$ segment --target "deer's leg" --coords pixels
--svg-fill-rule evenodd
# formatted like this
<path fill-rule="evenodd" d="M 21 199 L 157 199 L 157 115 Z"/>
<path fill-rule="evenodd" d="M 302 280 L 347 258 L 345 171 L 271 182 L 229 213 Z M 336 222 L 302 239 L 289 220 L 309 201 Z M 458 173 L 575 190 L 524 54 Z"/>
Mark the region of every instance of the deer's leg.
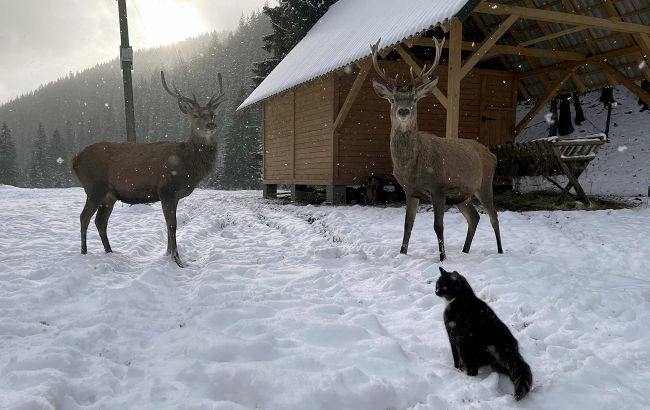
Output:
<path fill-rule="evenodd" d="M 495 233 L 498 251 L 501 255 L 503 252 L 501 242 L 500 232 L 498 219 L 496 210 L 494 206 L 493 199 L 493 195 L 492 186 L 490 182 L 490 185 L 481 191 L 479 196 L 477 195 L 478 198 L 490 219 L 491 224 Z"/>
<path fill-rule="evenodd" d="M 468 229 L 466 238 L 463 250 L 464 253 L 469 253 L 472 241 L 475 234 L 476 230 L 480 217 L 478 213 L 471 202 L 471 198 L 466 201 L 462 203 L 457 206 L 462 215 L 464 216 L 468 224 Z"/>
<path fill-rule="evenodd" d="M 162 208 L 165 219 L 166 220 L 168 236 L 168 248 L 173 259 L 180 268 L 184 267 L 179 255 L 177 247 L 176 238 L 177 223 L 176 212 L 178 200 L 172 196 L 171 198 L 161 199 Z"/>
<path fill-rule="evenodd" d="M 445 198 L 443 194 L 439 196 L 432 196 L 432 200 L 434 212 L 434 230 L 437 237 L 440 255 L 440 262 L 444 261 L 446 257 L 444 242 L 444 228 L 443 223 L 445 208 Z"/>
<path fill-rule="evenodd" d="M 98 230 L 101 239 L 106 253 L 111 253 L 112 251 L 107 235 L 107 229 L 108 221 L 113 209 L 115 203 L 115 199 L 108 199 L 107 202 L 102 203 L 99 207 L 95 219 L 95 224 Z"/>
<path fill-rule="evenodd" d="M 402 254 L 407 254 L 412 229 L 416 215 L 419 202 L 419 198 L 407 196 L 406 201 L 406 212 L 404 228 L 404 234 L 400 252 Z"/>
<path fill-rule="evenodd" d="M 81 236 L 81 253 L 86 255 L 87 251 L 87 232 L 88 226 L 92 217 L 96 212 L 98 207 L 97 202 L 94 201 L 88 196 L 82 213 L 80 214 Z"/>

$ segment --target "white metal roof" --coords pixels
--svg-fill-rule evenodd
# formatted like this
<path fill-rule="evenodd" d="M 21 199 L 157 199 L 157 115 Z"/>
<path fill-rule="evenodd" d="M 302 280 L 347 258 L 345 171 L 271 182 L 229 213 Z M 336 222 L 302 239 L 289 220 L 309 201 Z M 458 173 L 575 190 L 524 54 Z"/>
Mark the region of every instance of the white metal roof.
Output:
<path fill-rule="evenodd" d="M 454 16 L 467 4 L 469 0 L 338 0 L 304 38 L 280 63 L 240 106 L 239 109 L 261 101 L 294 87 L 324 75 L 370 55 L 370 44 L 374 44 L 381 36 L 380 50 L 397 44 Z"/>

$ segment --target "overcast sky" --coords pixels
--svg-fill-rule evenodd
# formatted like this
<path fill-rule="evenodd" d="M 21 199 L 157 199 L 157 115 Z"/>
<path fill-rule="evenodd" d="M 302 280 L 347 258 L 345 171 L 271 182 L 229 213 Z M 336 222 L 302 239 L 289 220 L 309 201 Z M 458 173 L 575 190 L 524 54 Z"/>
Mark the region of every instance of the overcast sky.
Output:
<path fill-rule="evenodd" d="M 76 72 L 116 57 L 119 53 L 120 39 L 117 0 L 0 0 L 0 104 L 71 72 Z M 265 3 L 276 4 L 277 0 L 126 0 L 128 12 L 131 44 L 135 49 L 166 44 L 208 31 L 235 28 L 241 15 L 260 9 Z"/>

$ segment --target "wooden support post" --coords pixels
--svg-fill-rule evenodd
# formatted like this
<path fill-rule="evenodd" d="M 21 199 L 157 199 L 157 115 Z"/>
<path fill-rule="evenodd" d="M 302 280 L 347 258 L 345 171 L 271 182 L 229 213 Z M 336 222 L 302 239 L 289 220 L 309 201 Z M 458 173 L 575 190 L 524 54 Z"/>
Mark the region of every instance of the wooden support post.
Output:
<path fill-rule="evenodd" d="M 359 72 L 343 105 L 339 111 L 333 126 L 334 130 L 338 130 L 347 117 L 351 108 L 355 101 L 372 67 L 372 61 L 370 57 L 361 64 Z"/>
<path fill-rule="evenodd" d="M 277 184 L 263 184 L 263 198 L 266 199 L 272 199 L 277 198 Z"/>
<path fill-rule="evenodd" d="M 637 85 L 632 81 L 626 77 L 619 71 L 603 61 L 598 63 L 612 78 L 616 83 L 624 85 L 628 89 L 635 94 L 644 102 L 650 106 L 650 93 Z"/>
<path fill-rule="evenodd" d="M 422 69 L 417 62 L 415 57 L 409 50 L 400 45 L 395 48 L 405 62 L 412 68 L 415 73 L 418 73 L 422 71 Z M 447 108 L 447 97 L 438 87 L 434 87 L 433 94 L 445 109 Z M 427 79 L 425 83 L 430 82 Z"/>
<path fill-rule="evenodd" d="M 460 73 L 461 68 L 462 36 L 462 23 L 458 18 L 454 17 L 450 22 L 449 41 L 448 74 L 447 101 L 446 138 L 458 138 L 460 113 L 460 84 L 461 80 Z"/>
<path fill-rule="evenodd" d="M 334 185 L 326 185 L 326 201 L 333 205 L 345 205 L 347 201 L 346 192 L 346 186 Z"/>
<path fill-rule="evenodd" d="M 459 74 L 460 80 L 466 76 L 469 72 L 509 29 L 519 18 L 519 15 L 514 14 L 507 17 L 494 32 L 489 35 L 481 45 L 470 57 L 463 65 Z M 451 51 L 451 43 L 450 45 L 450 53 Z"/>
<path fill-rule="evenodd" d="M 306 192 L 306 186 L 304 185 L 292 185 L 291 188 L 291 198 L 293 202 L 300 202 L 304 201 Z"/>
<path fill-rule="evenodd" d="M 513 132 L 513 136 L 517 136 L 523 129 L 539 112 L 550 99 L 554 96 L 564 83 L 571 75 L 577 67 L 575 64 L 574 67 L 552 83 L 551 84 L 551 88 L 548 89 L 546 94 L 539 98 L 535 105 L 525 117 L 518 123 Z"/>

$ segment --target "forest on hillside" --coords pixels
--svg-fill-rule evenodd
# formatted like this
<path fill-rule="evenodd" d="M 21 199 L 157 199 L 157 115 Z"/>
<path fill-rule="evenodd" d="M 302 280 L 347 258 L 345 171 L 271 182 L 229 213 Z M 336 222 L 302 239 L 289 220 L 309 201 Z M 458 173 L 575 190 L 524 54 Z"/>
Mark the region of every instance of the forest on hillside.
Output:
<path fill-rule="evenodd" d="M 217 73 L 221 71 L 228 100 L 216 114 L 220 117 L 219 144 L 220 149 L 219 172 L 206 183 L 211 186 L 225 188 L 257 188 L 260 169 L 258 156 L 260 115 L 258 107 L 235 114 L 235 109 L 253 88 L 252 64 L 267 58 L 262 39 L 271 32 L 270 19 L 261 12 L 242 19 L 237 29 L 232 32 L 220 33 L 215 32 L 165 47 L 135 51 L 133 79 L 136 120 L 136 134 L 139 142 L 170 141 L 183 141 L 189 135 L 189 118 L 181 113 L 174 98 L 167 94 L 161 86 L 160 71 L 164 70 L 168 80 L 188 95 L 195 94 L 199 102 L 205 102 L 214 93 L 218 93 Z M 79 73 L 71 73 L 67 76 L 0 106 L 0 166 L 4 171 L 0 173 L 1 183 L 31 187 L 61 187 L 77 185 L 76 179 L 68 170 L 68 160 L 84 147 L 97 141 L 126 141 L 122 80 L 119 61 L 115 59 Z M 237 169 L 230 176 L 222 167 L 229 150 L 245 156 L 247 172 Z"/>
<path fill-rule="evenodd" d="M 189 118 L 181 113 L 174 98 L 165 92 L 160 82 L 160 71 L 164 69 L 166 78 L 188 96 L 195 95 L 199 102 L 205 102 L 219 90 L 217 73 L 222 73 L 227 101 L 217 113 L 220 126 L 218 133 L 219 156 L 215 172 L 202 183 L 204 187 L 227 189 L 256 189 L 261 185 L 261 114 L 258 106 L 237 112 L 236 108 L 304 36 L 336 0 L 282 0 L 274 7 L 265 6 L 263 10 L 242 18 L 234 31 L 207 34 L 165 47 L 135 51 L 133 79 L 137 142 L 184 141 L 189 133 Z M 77 181 L 68 168 L 69 159 L 86 146 L 101 141 L 126 141 L 121 65 L 117 58 L 79 73 L 73 73 L 0 106 L 0 183 L 34 188 L 77 186 Z"/>

